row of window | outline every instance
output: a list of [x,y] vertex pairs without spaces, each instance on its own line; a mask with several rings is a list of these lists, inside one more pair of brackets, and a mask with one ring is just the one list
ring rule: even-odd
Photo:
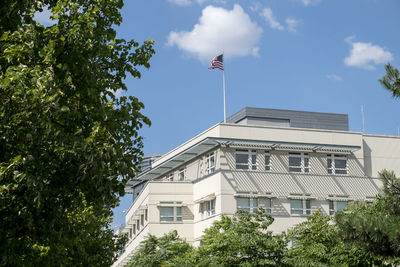
[[132,228],[130,228],[129,233],[129,237],[130,239],[140,232],[140,231],[144,226],[147,221],[148,223],[148,211],[149,210],[145,209],[143,214],[140,215],[140,218],[135,221]]
[[[257,154],[256,150],[241,150],[237,149],[235,155],[236,165],[236,169],[243,170],[257,170]],[[290,172],[294,172],[307,173],[310,171],[310,167],[309,154],[301,152],[296,153],[294,152],[289,152],[289,158],[288,167]],[[328,174],[347,174],[347,158],[345,155],[341,155],[327,154],[327,170]],[[271,156],[269,150],[264,152],[265,163],[264,170],[267,171],[271,171]]]
[[[208,154],[207,154],[204,161],[205,165],[205,173],[208,174],[214,173],[215,171],[216,166],[215,162],[215,152],[213,152]],[[187,179],[186,174],[186,169],[185,167],[178,169],[177,181],[184,181]],[[170,181],[174,181],[174,175],[175,174],[171,173],[166,176],[165,180]]]
[[[160,202],[160,222],[182,222],[182,202]],[[290,199],[290,213],[293,215],[310,215],[312,210],[311,209],[311,199]],[[242,197],[236,197],[237,205],[237,210],[244,210],[253,213],[260,207],[258,198]],[[215,199],[200,203],[200,213],[206,217],[210,216],[215,215]],[[336,212],[343,210],[347,205],[348,201],[344,200],[329,200],[329,214],[332,215]],[[266,197],[264,207],[266,214],[272,214],[272,199]]]
[[[291,208],[290,209],[292,215],[311,215],[311,199],[291,199],[290,204]],[[237,210],[244,210],[248,211],[252,213],[259,208],[258,198],[237,197]],[[329,200],[329,214],[332,215],[336,212],[340,211],[347,207],[348,202],[344,200],[340,201]],[[266,199],[266,202],[264,207],[266,214],[272,214],[272,199]]]

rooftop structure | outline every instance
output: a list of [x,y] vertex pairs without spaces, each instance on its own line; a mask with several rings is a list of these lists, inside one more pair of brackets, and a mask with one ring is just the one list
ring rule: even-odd
[[274,233],[279,233],[303,221],[315,210],[321,209],[324,214],[332,214],[344,208],[349,201],[356,200],[372,201],[380,191],[381,182],[378,178],[378,172],[385,168],[400,174],[400,137],[372,135],[348,131],[348,115],[252,108],[245,108],[227,119],[227,123],[220,123],[210,128],[162,156],[152,163],[152,167],[142,172],[128,183],[127,188],[130,192],[136,192],[138,187],[142,187],[139,194],[127,213],[125,226],[121,231],[128,234],[129,242],[113,266],[125,266],[140,243],[149,233],[160,236],[174,229],[188,241],[199,246],[204,229],[210,227],[213,221],[219,219],[221,214],[233,215],[237,210],[243,209],[251,212],[261,206],[276,219],[269,229]]

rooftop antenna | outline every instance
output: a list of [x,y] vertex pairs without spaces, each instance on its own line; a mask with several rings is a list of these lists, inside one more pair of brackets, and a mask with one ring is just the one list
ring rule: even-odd
[[365,133],[365,124],[364,109],[364,105],[361,105],[361,109],[362,123],[362,132]]

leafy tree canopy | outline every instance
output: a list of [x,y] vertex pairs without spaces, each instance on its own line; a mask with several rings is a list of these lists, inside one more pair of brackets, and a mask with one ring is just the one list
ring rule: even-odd
[[400,179],[397,179],[393,171],[382,170],[379,174],[384,183],[383,190],[384,194],[378,197],[374,203],[369,204],[361,203],[351,206],[346,212],[338,214],[335,219],[340,231],[340,234],[345,242],[356,245],[364,249],[364,251],[369,252],[379,257],[383,257],[387,263],[393,262],[400,265],[400,186]]
[[149,235],[141,244],[140,249],[133,255],[132,259],[128,265],[128,267],[139,267],[162,266],[178,266],[180,265],[175,265],[176,261],[182,261],[180,258],[186,253],[192,253],[193,249],[185,240],[179,237],[177,231],[175,230],[159,238],[153,235]]
[[379,81],[385,89],[386,89],[392,92],[392,96],[395,97],[400,97],[400,81],[399,70],[395,68],[392,67],[391,64],[387,64],[385,65],[386,75],[382,77]]
[[214,222],[210,228],[206,229],[202,240],[203,245],[199,247],[198,253],[205,259],[209,260],[211,266],[272,266],[279,265],[286,247],[284,240],[281,236],[274,236],[268,232],[268,228],[274,220],[270,215],[266,214],[264,210],[261,208],[254,213],[250,213],[245,211],[239,211],[232,217],[222,215],[221,219]]
[[[87,266],[106,265],[112,263],[113,253],[120,246],[112,240],[113,236],[108,229],[111,210],[118,202],[118,196],[124,194],[124,186],[129,177],[134,176],[142,155],[142,140],[137,131],[145,124],[151,123],[142,113],[143,105],[136,97],[117,97],[114,92],[127,89],[124,80],[127,74],[140,78],[139,66],[150,67],[149,60],[154,53],[152,40],[141,44],[132,40],[128,41],[116,37],[115,26],[121,24],[122,18],[119,11],[123,5],[123,0],[46,0],[42,1],[22,0],[6,0],[0,7],[0,214],[0,264],[5,265],[72,265],[80,262]],[[45,27],[34,20],[34,13],[44,5],[50,6],[55,25]]]
[[308,217],[306,222],[301,223],[295,226],[288,234],[288,241],[291,239],[295,240],[294,246],[285,253],[284,263],[290,266],[362,266],[381,265],[382,261],[372,256],[355,246],[345,244],[338,234],[336,225],[332,222],[333,218],[322,214],[320,209]]

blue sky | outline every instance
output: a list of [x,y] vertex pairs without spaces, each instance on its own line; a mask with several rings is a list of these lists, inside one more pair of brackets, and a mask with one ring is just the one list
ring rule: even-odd
[[[222,71],[208,69],[211,58],[225,51],[227,116],[246,106],[349,114],[350,131],[362,132],[361,106],[364,105],[365,133],[398,135],[400,124],[399,111],[400,99],[394,99],[377,81],[385,74],[384,65],[388,61],[400,69],[400,16],[400,1],[396,0],[232,0],[152,0],[148,1],[126,1],[122,13],[124,21],[117,29],[119,37],[142,42],[150,38],[155,41],[156,55],[150,60],[151,66],[150,70],[142,69],[142,79],[127,78],[128,91],[120,94],[137,96],[145,105],[144,113],[152,120],[152,126],[142,128],[141,133],[144,137],[144,154],[167,152],[223,119]],[[122,198],[121,206],[115,210],[115,224],[123,223],[123,210],[129,209],[131,196]]]

